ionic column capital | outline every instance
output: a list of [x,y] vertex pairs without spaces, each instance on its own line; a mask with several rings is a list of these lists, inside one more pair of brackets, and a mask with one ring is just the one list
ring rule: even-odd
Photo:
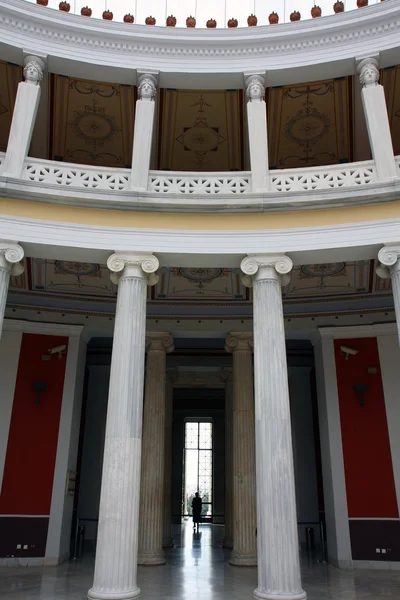
[[225,350],[230,353],[233,353],[237,351],[247,351],[252,352],[254,347],[253,334],[249,332],[239,332],[237,333],[230,333],[226,339],[225,346]]
[[248,102],[264,100],[265,92],[265,83],[266,75],[265,71],[259,71],[261,72],[244,73],[244,78],[246,97]]
[[153,351],[162,351],[166,353],[171,353],[174,349],[174,341],[173,336],[169,333],[165,332],[157,333],[150,332],[146,334],[146,352]]
[[46,66],[45,57],[40,57],[36,55],[26,54],[24,57],[24,63],[23,74],[25,83],[32,85],[40,85],[43,78],[43,74],[45,70]]
[[138,80],[138,96],[139,100],[144,101],[155,101],[157,93],[158,85],[158,72],[156,71],[150,72],[137,70]]
[[24,266],[20,262],[24,256],[24,251],[22,247],[18,244],[12,242],[4,241],[0,241],[0,268],[9,270],[11,275],[16,276],[21,275],[24,271]]
[[293,263],[291,259],[284,254],[250,254],[242,260],[240,267],[245,275],[242,279],[244,284],[251,288],[253,281],[257,281],[265,279],[272,279],[279,280],[282,286],[287,285],[290,279],[290,273],[293,267]]
[[360,83],[363,88],[372,87],[378,85],[380,76],[379,69],[379,63],[377,57],[369,57],[361,59],[357,63],[357,71],[359,78]]
[[118,284],[121,278],[128,276],[143,278],[147,281],[147,286],[155,285],[158,281],[158,275],[155,274],[159,266],[159,262],[156,256],[151,253],[137,252],[118,252],[111,255],[107,261],[107,266],[111,272],[110,277],[113,283]]
[[384,279],[390,277],[391,273],[400,270],[400,242],[395,244],[390,244],[385,246],[379,251],[378,256],[379,263],[376,268],[376,272],[378,276]]

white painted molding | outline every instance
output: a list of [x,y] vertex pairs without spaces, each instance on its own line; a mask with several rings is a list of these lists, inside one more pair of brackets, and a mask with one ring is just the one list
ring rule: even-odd
[[36,334],[60,336],[76,337],[85,339],[85,335],[84,326],[52,323],[46,323],[9,319],[4,319],[3,331],[9,331],[25,333],[32,333]]
[[[103,80],[135,83],[134,69],[160,71],[160,86],[165,87],[190,87],[199,89],[211,74],[211,87],[230,88],[243,86],[243,72],[254,71],[267,70],[269,85],[276,85],[298,80],[306,81],[354,73],[354,57],[366,55],[366,46],[370,55],[380,54],[382,67],[400,63],[397,55],[400,42],[400,7],[398,2],[386,2],[364,8],[361,14],[358,10],[293,24],[281,24],[275,28],[267,26],[215,30],[157,27],[110,22],[105,23],[98,19],[88,20],[76,15],[63,13],[19,0],[0,0],[0,41],[9,53],[5,60],[22,61],[23,48],[29,48],[30,53],[48,54],[50,71],[93,79],[99,78],[101,68]],[[191,78],[191,74],[197,74],[197,83]]]
[[343,339],[347,338],[351,339],[362,338],[366,338],[391,335],[397,335],[397,326],[395,322],[393,323],[385,323],[370,325],[335,327],[323,327],[318,329],[322,339]]
[[380,247],[398,238],[400,227],[400,217],[386,220],[351,224],[347,223],[329,226],[270,230],[238,230],[226,231],[149,229],[141,228],[105,227],[47,221],[0,215],[0,237],[19,241],[28,256],[48,258],[49,254],[56,258],[79,260],[90,262],[105,262],[112,251],[155,252],[162,266],[176,266],[176,254],[180,254],[179,259],[180,266],[194,266],[194,258],[204,264],[198,266],[208,266],[206,256],[212,257],[212,267],[216,264],[217,256],[221,266],[239,267],[240,261],[248,253],[265,253],[266,249],[272,253],[287,253],[295,264],[306,264],[375,258]]

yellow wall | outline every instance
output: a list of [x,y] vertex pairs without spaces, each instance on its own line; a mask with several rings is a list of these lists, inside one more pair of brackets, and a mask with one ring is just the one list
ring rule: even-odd
[[270,230],[326,226],[340,224],[385,220],[400,217],[400,201],[370,205],[345,208],[299,211],[289,212],[230,214],[202,214],[162,213],[96,209],[57,205],[0,198],[0,214],[31,219],[46,220],[76,224],[110,227],[183,230]]

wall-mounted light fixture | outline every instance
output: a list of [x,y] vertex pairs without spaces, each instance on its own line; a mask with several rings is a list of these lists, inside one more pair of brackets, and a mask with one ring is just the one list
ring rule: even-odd
[[48,386],[48,384],[44,382],[33,382],[32,385],[33,390],[36,392],[35,404],[39,405],[40,403],[40,394],[46,390]]
[[367,385],[369,384],[354,384],[353,387],[354,391],[359,395],[360,399],[360,407],[364,407],[365,406],[365,402],[364,398],[369,386]]

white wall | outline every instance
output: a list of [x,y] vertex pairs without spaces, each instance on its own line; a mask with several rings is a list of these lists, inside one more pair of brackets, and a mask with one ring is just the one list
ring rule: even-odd
[[[98,519],[99,507],[102,471],[107,407],[110,371],[110,367],[106,365],[89,365],[89,374],[84,434],[81,469],[78,509],[78,516],[83,518]],[[85,527],[85,540],[95,540],[97,532],[97,524],[93,522],[82,522]]]
[[18,331],[7,331],[7,321],[4,321],[4,327],[0,343],[0,494],[1,494],[8,440],[12,411],[17,373],[22,336],[22,332]]

